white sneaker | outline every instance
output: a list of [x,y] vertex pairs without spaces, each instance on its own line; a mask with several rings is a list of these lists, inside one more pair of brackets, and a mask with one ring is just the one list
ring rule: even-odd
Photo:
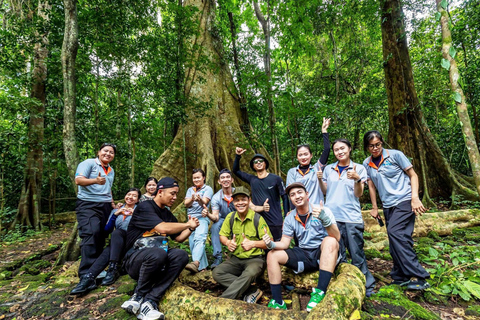
[[135,315],[137,314],[141,304],[143,300],[143,298],[134,293],[130,299],[124,302],[121,306],[122,310],[123,309],[129,313]]
[[140,311],[141,312],[137,315],[137,319],[144,320],[156,320],[160,319],[163,320],[164,318],[164,314],[159,311],[157,305],[148,300],[141,304]]
[[249,303],[253,303],[253,304],[257,303],[259,299],[260,299],[263,294],[263,292],[259,289],[256,290],[256,291],[248,295],[245,295],[243,299],[245,302]]

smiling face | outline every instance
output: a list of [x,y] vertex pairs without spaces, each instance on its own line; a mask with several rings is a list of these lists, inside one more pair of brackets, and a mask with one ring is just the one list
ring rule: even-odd
[[381,141],[378,137],[375,137],[369,141],[368,150],[371,154],[375,158],[380,156],[382,154],[383,150],[382,142]]
[[150,180],[145,187],[146,191],[150,194],[153,194],[155,192],[157,185],[154,180]]
[[155,199],[156,200],[158,199],[160,207],[169,206],[169,207],[173,206],[174,203],[177,198],[177,195],[179,191],[179,187],[174,187],[170,188],[164,189],[159,189],[157,195]]
[[297,152],[297,159],[298,161],[301,166],[306,166],[310,164],[313,156],[309,149],[305,147],[300,147]]
[[253,161],[253,166],[256,171],[261,171],[265,170],[266,166],[265,160],[262,158],[255,158]]
[[97,155],[98,155],[99,160],[105,165],[106,165],[111,162],[114,158],[115,156],[115,152],[112,146],[104,146],[103,148],[99,150]]
[[221,174],[218,181],[220,185],[224,188],[228,188],[231,187],[232,183],[232,178],[230,174],[228,173],[224,173],[222,174]]
[[138,202],[139,196],[138,192],[136,191],[129,191],[125,196],[124,200],[127,205],[132,206]]
[[243,214],[248,212],[249,206],[249,202],[250,200],[248,196],[240,194],[239,194],[234,197],[233,201],[235,208],[236,209],[238,213]]
[[193,184],[197,189],[202,187],[203,186],[205,181],[205,177],[203,176],[201,172],[197,172],[192,175]]
[[334,144],[333,148],[334,154],[338,161],[342,162],[343,161],[349,161],[350,159],[350,155],[351,149],[346,143],[340,142],[338,142]]
[[292,188],[289,192],[289,197],[293,205],[298,208],[303,206],[308,205],[308,192],[304,191],[306,190],[302,188]]

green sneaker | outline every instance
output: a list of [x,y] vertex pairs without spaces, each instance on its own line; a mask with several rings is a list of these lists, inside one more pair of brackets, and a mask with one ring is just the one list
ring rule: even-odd
[[281,309],[285,310],[288,308],[283,300],[281,305],[277,303],[276,302],[275,300],[271,299],[267,307],[270,308],[277,309]]
[[307,309],[306,307],[307,312],[309,312],[319,303],[324,299],[325,295],[325,294],[323,291],[316,288],[313,288],[311,295],[311,298],[308,304],[307,305]]

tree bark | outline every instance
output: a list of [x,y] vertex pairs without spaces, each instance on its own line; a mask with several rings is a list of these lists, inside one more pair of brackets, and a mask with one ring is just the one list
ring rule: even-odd
[[44,135],[44,120],[46,100],[46,81],[47,75],[48,39],[49,29],[47,25],[49,21],[49,17],[47,13],[49,9],[49,5],[47,1],[39,1],[36,15],[40,18],[39,29],[35,32],[38,39],[34,46],[33,77],[33,85],[31,96],[34,100],[29,110],[28,142],[27,161],[22,189],[16,217],[9,228],[13,229],[16,225],[20,225],[24,228],[32,228],[36,230],[42,230],[42,225],[40,219],[41,191],[42,186],[43,164],[43,152],[42,147]]
[[[276,122],[274,106],[272,96],[271,66],[271,52],[270,39],[271,33],[270,24],[270,20],[269,11],[266,19],[263,15],[257,1],[253,1],[254,9],[256,16],[262,27],[264,35],[265,45],[264,66],[267,83],[267,101],[269,116],[269,123],[271,134],[271,141],[273,152],[273,157],[274,163],[273,170],[275,174],[280,175],[280,159],[279,152],[278,141],[276,133]],[[270,8],[269,0],[267,0],[268,8]]]
[[[399,0],[382,0],[381,21],[384,67],[389,110],[389,126],[388,141],[392,147],[403,151],[407,156],[412,157],[412,162],[420,180],[420,186],[423,191],[427,190],[430,196],[440,196],[448,198],[455,192],[462,195],[467,199],[478,200],[478,193],[470,188],[474,187],[459,174],[454,172],[445,158],[429,129],[420,106],[415,87],[412,68],[409,55],[402,8]],[[425,160],[422,166],[421,152],[425,153]]]
[[452,35],[448,24],[449,22],[449,18],[447,13],[441,5],[441,0],[436,0],[437,8],[441,15],[440,21],[442,36],[442,54],[444,59],[450,63],[449,74],[451,88],[456,96],[455,100],[457,109],[457,113],[460,121],[470,163],[472,170],[472,172],[478,194],[480,195],[480,155],[468,112],[465,95],[461,87],[458,82],[460,75],[456,61],[454,58],[455,54],[450,54],[450,50],[452,49]]

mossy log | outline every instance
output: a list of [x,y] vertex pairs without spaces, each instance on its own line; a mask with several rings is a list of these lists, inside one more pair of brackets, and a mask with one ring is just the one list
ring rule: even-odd
[[[248,304],[242,301],[226,299],[199,292],[188,286],[208,282],[213,283],[210,272],[205,272],[195,275],[189,275],[184,272],[174,286],[170,288],[160,303],[161,307],[168,319],[196,319],[200,320],[215,319],[269,319],[273,320],[282,319],[349,319],[351,314],[360,308],[365,296],[365,278],[359,269],[349,264],[340,264],[335,273],[335,277],[330,284],[326,297],[310,314],[305,311],[289,310],[285,311],[269,309],[265,306],[253,304]],[[316,285],[318,276],[316,272],[303,275],[296,275],[292,277],[292,273],[284,273],[284,280],[295,284],[296,288],[304,288]]]

